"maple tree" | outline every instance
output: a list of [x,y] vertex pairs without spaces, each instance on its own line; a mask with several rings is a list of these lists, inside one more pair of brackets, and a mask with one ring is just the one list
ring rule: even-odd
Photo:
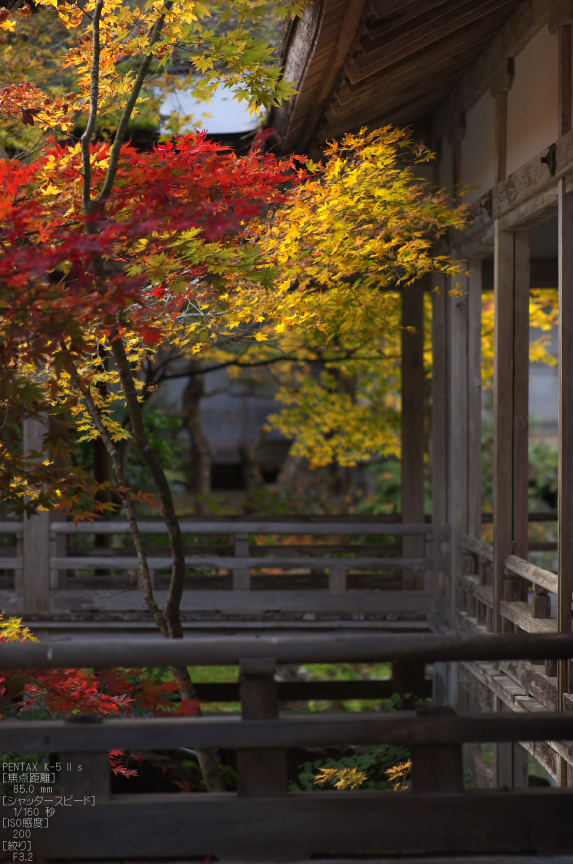
[[[177,680],[157,680],[144,674],[142,669],[122,669],[100,670],[97,674],[77,669],[12,669],[0,671],[0,719],[9,716],[33,715],[53,719],[79,713],[94,713],[115,716],[147,715],[160,716],[194,716],[200,713],[200,703],[195,699],[173,701],[173,695],[180,691]],[[22,626],[22,618],[11,616],[7,618],[0,612],[0,642],[21,642],[38,641],[29,628]],[[128,777],[137,775],[136,769],[126,767],[124,750],[110,750],[109,755],[110,768],[113,773]]]
[[[1,114],[44,130],[67,129],[71,107],[87,109],[87,122],[80,142],[63,146],[50,139],[35,161],[0,161],[0,181],[5,193],[0,209],[0,241],[3,253],[0,265],[0,350],[6,374],[1,391],[4,419],[38,415],[55,419],[45,440],[55,458],[39,461],[37,452],[22,455],[16,447],[2,444],[4,498],[24,508],[63,506],[77,510],[79,488],[86,476],[65,467],[65,443],[72,417],[86,436],[100,436],[109,454],[135,542],[146,603],[165,638],[183,637],[179,611],[185,573],[183,541],[165,472],[147,438],[142,419],[137,371],[143,355],[165,339],[174,320],[181,324],[211,296],[240,277],[266,281],[260,252],[242,240],[241,227],[281,195],[280,188],[296,171],[293,159],[281,162],[256,150],[241,159],[200,135],[191,135],[141,154],[125,143],[125,136],[152,62],[164,63],[175,48],[184,44],[196,70],[201,71],[203,94],[224,82],[253,107],[273,104],[290,92],[264,44],[250,35],[249,28],[270,11],[282,18],[301,10],[300,4],[242,0],[233,5],[236,26],[222,35],[209,26],[209,15],[230,16],[228,3],[185,0],[129,5],[113,0],[89,0],[84,6],[47,0],[38,7],[52,6],[65,29],[81,28],[76,45],[67,49],[66,64],[75,73],[75,101],[45,96],[34,82],[14,82],[0,88]],[[173,562],[172,578],[164,608],[155,601],[132,493],[128,490],[116,442],[126,435],[111,414],[119,392],[128,409],[133,440],[153,480],[168,534]],[[99,117],[119,108],[120,117],[112,144],[92,141]],[[211,752],[199,751],[199,761],[209,789],[223,788]],[[186,667],[173,670],[184,702],[194,701],[196,695]],[[12,31],[19,11],[1,16],[0,27]],[[134,61],[126,70],[126,57]]]

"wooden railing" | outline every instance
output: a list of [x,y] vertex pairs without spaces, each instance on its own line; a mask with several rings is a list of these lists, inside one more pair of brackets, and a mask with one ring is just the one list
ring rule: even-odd
[[[240,665],[242,717],[165,718],[86,721],[82,716],[63,721],[1,723],[0,751],[16,753],[58,753],[62,768],[51,789],[39,795],[58,799],[51,816],[35,829],[8,822],[19,805],[4,798],[4,819],[0,838],[5,845],[22,829],[34,855],[61,860],[181,857],[235,862],[370,857],[385,854],[561,854],[570,850],[570,817],[573,795],[570,790],[498,790],[464,789],[462,750],[463,742],[573,741],[573,717],[570,713],[458,716],[451,709],[432,707],[392,714],[302,715],[279,716],[274,675],[275,663],[475,661],[573,657],[573,636],[508,634],[474,637],[400,636],[370,637],[342,635],[336,637],[202,638],[161,643],[155,642],[0,644],[0,668],[163,665],[167,664]],[[237,750],[238,791],[223,794],[161,795],[110,794],[108,749],[171,749],[179,747],[223,747]],[[284,753],[292,747],[384,743],[410,746],[413,764],[412,791],[401,793],[378,791],[288,793]]]
[[[181,526],[186,542],[188,576],[182,608],[183,612],[214,611],[222,616],[245,615],[255,616],[279,612],[287,615],[356,613],[420,616],[433,610],[433,595],[425,581],[425,574],[436,571],[435,539],[432,524],[406,524],[384,521],[379,517],[335,518],[281,518],[248,519],[212,518],[183,520]],[[45,532],[45,544],[18,544],[21,537],[37,529],[32,519],[24,525],[12,522],[0,523],[0,534],[10,534],[17,542],[4,548],[0,563],[6,577],[0,605],[11,611],[54,613],[94,611],[123,614],[144,610],[143,594],[137,582],[138,561],[130,539],[128,522],[118,520],[76,524],[56,521],[38,526]],[[146,540],[149,564],[158,601],[162,602],[167,586],[171,561],[166,545],[157,545],[157,538],[167,533],[163,522],[142,519],[140,528]],[[407,535],[425,538],[426,555],[416,558],[401,557],[399,541]],[[403,591],[402,572],[417,573],[416,591]],[[93,546],[85,548],[93,537]]]

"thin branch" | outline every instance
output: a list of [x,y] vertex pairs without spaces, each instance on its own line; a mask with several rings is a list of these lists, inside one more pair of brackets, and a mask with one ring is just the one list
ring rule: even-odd
[[[97,200],[97,205],[107,200],[112,192],[119,163],[120,152],[126,136],[128,124],[138,99],[154,54],[150,53],[144,57],[131,93],[124,110],[116,132],[110,155],[110,160],[104,184]],[[151,29],[149,40],[150,47],[158,41],[165,21],[165,14],[161,14]],[[167,11],[171,8],[172,2],[166,0],[164,6]]]
[[83,202],[85,211],[90,212],[92,204],[91,197],[91,174],[90,143],[96,126],[99,98],[100,43],[100,23],[103,10],[104,0],[97,0],[93,18],[93,53],[90,94],[90,111],[87,126],[81,138],[81,144],[83,167]]

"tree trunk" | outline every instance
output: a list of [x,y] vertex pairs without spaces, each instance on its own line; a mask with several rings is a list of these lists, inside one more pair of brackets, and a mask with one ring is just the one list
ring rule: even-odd
[[193,493],[196,497],[196,504],[198,513],[206,516],[209,512],[209,507],[206,498],[211,492],[211,455],[207,438],[203,427],[201,413],[201,400],[204,395],[204,380],[203,375],[192,375],[184,393],[184,421],[191,437],[192,480],[191,487]]
[[[169,638],[184,638],[180,615],[180,609],[185,577],[185,551],[179,521],[176,515],[171,491],[162,465],[148,439],[144,428],[142,411],[123,341],[118,334],[112,334],[112,350],[120,378],[131,422],[132,439],[154,482],[164,522],[167,528],[173,564],[168,594],[162,613],[168,633],[162,632]],[[224,785],[212,751],[198,748],[197,753],[200,766],[209,791],[224,792]],[[196,692],[186,667],[178,667],[174,670],[178,683],[182,699],[197,699]]]

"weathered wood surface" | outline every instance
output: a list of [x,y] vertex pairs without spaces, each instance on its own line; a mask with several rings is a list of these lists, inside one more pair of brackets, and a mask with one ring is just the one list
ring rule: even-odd
[[506,569],[513,573],[522,577],[534,584],[540,585],[547,590],[554,593],[558,593],[558,576],[552,572],[539,567],[512,554],[506,559],[505,564]]
[[[382,680],[316,681],[276,681],[278,702],[327,700],[334,701],[361,699],[380,700],[390,698],[393,692],[398,692],[398,687],[392,678]],[[239,683],[206,683],[194,684],[199,698],[202,702],[240,701]],[[415,691],[419,697],[431,696],[431,681],[425,679],[421,692]]]
[[[285,796],[287,788],[287,771],[286,750],[279,747],[266,747],[255,749],[239,749],[236,755],[238,775],[238,795],[244,797]],[[244,658],[240,660],[241,683],[240,687],[242,720],[251,721],[278,720],[278,695],[276,683],[273,679],[277,663],[271,659]]]
[[[404,287],[402,293],[402,358],[401,381],[402,398],[401,441],[402,460],[401,479],[402,518],[404,523],[424,523],[424,502],[425,406],[424,391],[425,387],[424,364],[424,286],[417,283]],[[404,558],[423,558],[425,553],[424,537],[404,535],[402,541],[402,554]],[[402,576],[404,590],[422,589],[423,585],[423,574],[405,567]],[[407,328],[415,328],[411,333]]]
[[[572,243],[573,229],[573,194],[565,190],[565,180],[559,180],[558,245],[559,271],[559,383],[558,448],[559,461],[558,474],[558,571],[559,577],[558,620],[560,632],[570,633],[572,625],[573,561],[573,498],[572,494],[573,476],[573,247]],[[559,697],[561,702],[564,693],[571,691],[570,663],[560,662],[559,667]]]
[[488,561],[493,562],[493,548],[492,544],[477,540],[477,538],[466,535],[461,538],[462,548],[479,556]]
[[165,640],[149,638],[115,640],[111,643],[86,639],[70,642],[0,643],[0,668],[50,668],[111,667],[118,666],[131,667],[179,665],[237,665],[239,658],[258,657],[273,657],[279,663],[391,662],[401,660],[430,662],[437,661],[499,660],[573,657],[573,635],[540,633],[533,635],[524,633],[469,636],[463,635],[445,636],[434,634],[392,634],[372,635],[337,633],[322,635],[285,635],[249,637],[236,635],[226,638],[218,636],[195,636],[182,640]]
[[[430,614],[434,608],[434,592],[374,591],[359,590],[336,593],[322,590],[282,591],[184,590],[181,605],[181,611],[208,611],[229,614],[261,614],[267,612],[348,612],[377,613],[381,612],[421,614]],[[146,609],[142,591],[136,590],[101,591],[79,590],[73,591],[59,591],[53,595],[52,603],[54,610],[87,609],[114,611]],[[156,590],[155,597],[160,606],[164,603],[167,595],[166,590]]]
[[[99,807],[59,808],[48,830],[34,832],[34,853],[43,857],[78,861],[86,856],[113,859],[138,856],[168,858],[180,855],[200,859],[216,858],[221,861],[300,861],[323,856],[339,860],[341,856],[373,856],[385,853],[452,853],[521,852],[558,854],[571,849],[570,818],[573,797],[570,792],[558,790],[519,790],[510,794],[503,792],[427,795],[361,792],[320,792],[283,798],[241,799],[231,795],[159,795],[123,796]],[[1,829],[0,840],[12,838],[11,829]]]
[[[199,520],[180,520],[182,534],[231,534],[332,535],[394,535],[415,534],[430,535],[434,532],[431,523],[405,524],[398,521],[385,521],[383,517],[357,517],[356,521],[350,518],[339,521],[331,518],[327,520],[320,516],[320,521],[304,516],[287,519],[278,519],[250,521],[233,521],[227,518],[217,521],[213,519],[203,522]],[[125,520],[107,521],[75,524],[71,522],[53,524],[51,530],[55,533],[78,534],[130,534],[129,523]],[[166,534],[165,526],[162,521],[140,521],[141,534]]]
[[[405,567],[415,570],[433,569],[434,560],[426,558],[406,558],[356,557],[343,558],[333,557],[260,557],[253,556],[238,558],[223,556],[186,556],[186,564],[189,569],[198,568],[212,568],[235,570],[239,564],[241,568],[278,568],[282,569],[327,568],[343,564],[350,569],[401,569]],[[72,570],[83,569],[139,569],[138,559],[131,555],[78,555],[72,556],[46,558],[51,568]],[[148,564],[151,569],[169,569],[173,560],[170,556],[149,556]]]
[[2,724],[0,728],[0,745],[8,752],[18,751],[29,752],[95,752],[113,749],[159,749],[168,747],[224,747],[254,751],[308,745],[363,744],[380,743],[424,746],[458,744],[468,741],[476,742],[546,740],[573,741],[573,718],[569,713],[555,712],[462,715],[444,714],[417,716],[415,712],[400,711],[390,714],[330,714],[326,717],[315,715],[254,720],[236,717],[154,718],[107,719],[100,723],[67,723],[63,721],[24,721]]
[[482,260],[471,260],[469,264],[470,272],[469,278],[468,315],[468,493],[468,514],[467,518],[468,532],[478,539],[481,535],[481,499],[482,447],[481,442],[482,420],[482,353],[481,348],[482,334]]

